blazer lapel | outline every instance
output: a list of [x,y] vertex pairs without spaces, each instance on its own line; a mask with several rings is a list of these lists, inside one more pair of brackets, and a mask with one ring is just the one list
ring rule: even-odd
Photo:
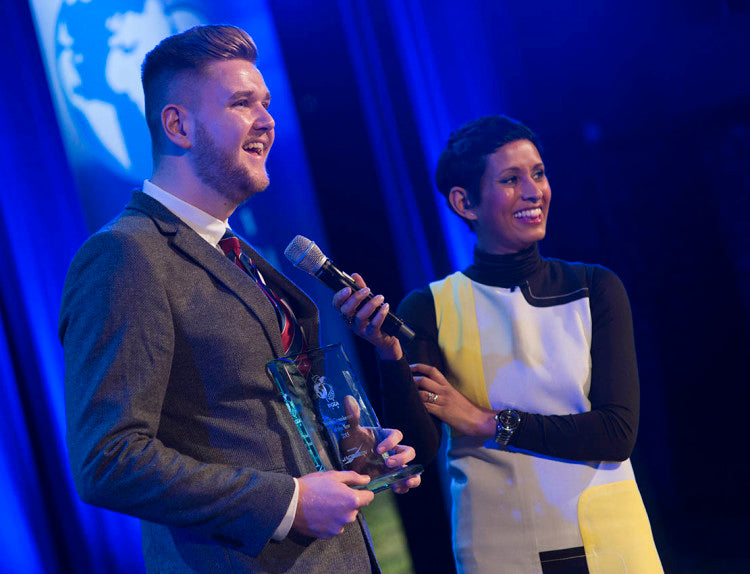
[[203,268],[220,282],[239,299],[253,316],[262,324],[266,337],[273,349],[274,355],[278,357],[283,355],[283,345],[275,310],[256,282],[186,225],[175,215],[157,201],[139,191],[135,191],[128,207],[142,212],[149,216],[174,248],[184,254],[195,264]]
[[319,343],[319,314],[318,309],[314,302],[293,282],[289,278],[274,267],[241,238],[242,249],[251,257],[266,281],[276,295],[293,304],[295,316],[305,335],[308,348],[318,347]]

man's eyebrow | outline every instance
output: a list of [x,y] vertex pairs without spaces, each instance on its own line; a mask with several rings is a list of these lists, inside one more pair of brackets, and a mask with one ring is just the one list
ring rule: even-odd
[[[254,90],[243,90],[231,94],[230,99],[237,99],[246,98],[251,99],[257,96],[259,94]],[[271,97],[269,90],[260,94],[260,99],[270,101]]]

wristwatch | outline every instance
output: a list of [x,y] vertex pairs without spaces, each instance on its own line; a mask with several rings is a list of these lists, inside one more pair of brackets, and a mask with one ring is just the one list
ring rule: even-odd
[[520,413],[518,411],[510,409],[503,409],[494,416],[497,423],[495,437],[495,441],[499,444],[505,446],[509,443],[511,438],[519,426],[521,421]]

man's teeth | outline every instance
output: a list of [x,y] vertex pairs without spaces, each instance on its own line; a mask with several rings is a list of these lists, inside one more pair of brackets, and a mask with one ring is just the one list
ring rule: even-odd
[[252,143],[245,146],[244,147],[245,150],[251,152],[262,154],[264,149],[264,145],[261,143]]
[[523,219],[532,219],[540,217],[542,214],[541,208],[534,208],[530,209],[524,210],[514,213],[513,216],[514,218]]

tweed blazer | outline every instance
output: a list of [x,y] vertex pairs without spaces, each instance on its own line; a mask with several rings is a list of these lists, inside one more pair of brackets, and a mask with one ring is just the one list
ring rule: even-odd
[[[75,484],[83,501],[141,518],[144,556],[148,572],[367,572],[377,568],[364,521],[360,518],[331,540],[308,539],[293,532],[282,541],[270,540],[290,504],[294,489],[293,477],[316,471],[281,397],[264,370],[266,363],[284,353],[275,311],[256,283],[161,204],[137,190],[122,214],[88,239],[75,256],[68,271],[61,306],[59,332],[64,349],[69,458]],[[318,345],[318,310],[309,298],[244,242],[242,247],[253,259],[272,289],[291,304],[311,346]]]

